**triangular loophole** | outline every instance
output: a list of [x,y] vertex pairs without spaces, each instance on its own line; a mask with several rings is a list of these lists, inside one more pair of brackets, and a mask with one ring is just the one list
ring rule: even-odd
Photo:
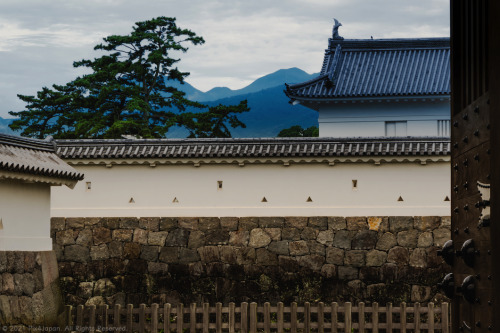
[[313,201],[310,196],[309,196],[306,201],[307,202],[313,202]]
[[445,201],[450,201],[449,197],[447,195],[444,200]]
[[263,197],[261,201],[262,202],[268,202],[266,198],[267,197]]
[[399,196],[398,200],[396,201],[404,201],[402,197],[403,196]]
[[129,201],[129,203],[135,203],[135,201],[133,197],[131,197]]
[[178,203],[179,202],[177,198],[175,196],[172,202],[174,203]]

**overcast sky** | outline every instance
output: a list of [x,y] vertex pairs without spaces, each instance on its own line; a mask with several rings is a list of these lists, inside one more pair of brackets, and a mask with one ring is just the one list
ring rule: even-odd
[[6,117],[9,110],[20,111],[24,106],[15,94],[33,95],[44,86],[67,83],[82,73],[72,67],[73,60],[92,59],[97,55],[92,49],[103,37],[113,34],[129,34],[134,23],[159,16],[176,17],[179,27],[190,29],[205,38],[206,43],[201,46],[191,46],[179,64],[179,69],[192,73],[186,80],[199,89],[205,91],[217,86],[225,86],[235,89],[242,88],[257,78],[283,68],[298,67],[310,73],[318,72],[321,67],[323,53],[331,33],[334,16],[344,25],[339,30],[341,37],[350,38],[449,37],[449,0],[262,0],[77,0],[0,0],[0,117]]

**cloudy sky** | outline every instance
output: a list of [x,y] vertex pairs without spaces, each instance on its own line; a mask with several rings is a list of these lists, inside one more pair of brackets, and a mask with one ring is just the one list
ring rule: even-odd
[[93,46],[99,43],[103,37],[113,34],[129,34],[134,23],[159,16],[176,17],[179,27],[191,29],[207,41],[203,46],[192,46],[179,63],[179,69],[192,73],[187,81],[203,92],[217,86],[225,86],[235,89],[242,88],[257,78],[283,68],[298,67],[310,73],[318,72],[335,16],[343,24],[339,33],[346,38],[371,38],[430,37],[449,36],[449,0],[212,0],[0,0],[0,117],[6,117],[9,110],[20,111],[24,106],[15,94],[33,95],[44,86],[67,83],[83,72],[72,67],[73,60],[92,59],[97,55],[93,50]]

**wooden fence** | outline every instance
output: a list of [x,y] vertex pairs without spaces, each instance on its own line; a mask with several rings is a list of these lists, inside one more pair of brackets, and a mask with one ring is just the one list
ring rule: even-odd
[[143,304],[136,308],[129,304],[126,308],[116,305],[112,308],[105,306],[90,306],[66,307],[66,317],[67,325],[77,332],[152,332],[219,333],[223,332],[240,333],[275,332],[279,333],[314,332],[351,333],[355,332],[384,333],[436,333],[450,333],[450,314],[448,302],[436,307],[430,302],[426,307],[416,303],[411,306],[404,303],[394,307],[390,302],[385,306],[379,306],[376,302],[368,306],[361,302],[355,306],[348,302],[341,305],[334,302],[330,304],[318,303],[314,306],[306,302],[302,307],[293,302],[289,307],[279,303],[275,306],[265,303],[261,306],[256,303],[243,303],[236,306],[234,302],[225,307],[219,302],[212,308],[207,302],[200,307],[195,304],[186,307],[182,305],[174,306],[168,303],[161,307],[157,304],[152,304],[150,308]]

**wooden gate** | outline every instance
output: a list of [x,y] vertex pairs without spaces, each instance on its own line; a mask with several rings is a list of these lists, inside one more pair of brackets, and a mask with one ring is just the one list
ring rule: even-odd
[[500,299],[498,291],[500,280],[497,273],[499,264],[495,264],[495,259],[500,257],[500,230],[497,222],[499,189],[500,167],[498,132],[500,125],[498,120],[500,87],[499,80],[499,35],[500,30],[499,17],[500,11],[499,0],[451,0],[451,15],[452,121],[451,141],[452,149],[452,241],[442,253],[452,266],[453,275],[448,276],[442,285],[453,299],[452,308],[453,332],[500,332],[498,305]]

